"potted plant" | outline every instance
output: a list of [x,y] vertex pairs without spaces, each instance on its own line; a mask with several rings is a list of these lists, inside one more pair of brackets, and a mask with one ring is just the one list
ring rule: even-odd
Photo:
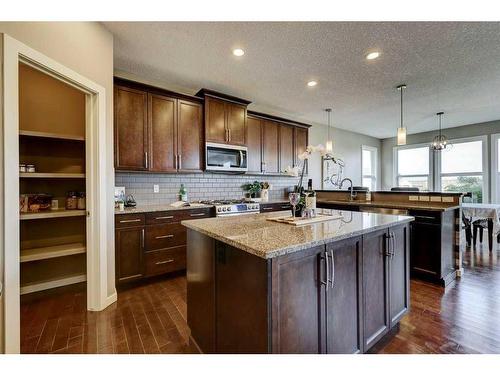
[[261,187],[261,183],[257,181],[255,181],[252,183],[244,184],[242,187],[243,190],[247,192],[246,194],[248,198],[260,198],[262,188]]

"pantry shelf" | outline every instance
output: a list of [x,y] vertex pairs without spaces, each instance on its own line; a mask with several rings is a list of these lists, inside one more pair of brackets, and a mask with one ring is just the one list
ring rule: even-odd
[[21,250],[20,261],[21,263],[35,261],[79,254],[86,252],[86,248],[85,244],[81,243],[70,243],[68,244],[57,245],[55,246],[43,247]]
[[86,281],[86,274],[77,274],[60,278],[56,278],[42,281],[38,282],[28,283],[21,286],[20,291],[21,295],[45,290],[64,286],[78,283]]
[[79,179],[85,178],[85,174],[83,173],[35,173],[23,172],[21,173],[20,174],[20,178],[56,178],[69,179],[74,178]]
[[20,220],[32,220],[39,219],[58,218],[65,217],[86,216],[86,210],[69,210],[61,209],[59,210],[52,210],[44,212],[26,213],[20,213]]
[[33,131],[23,130],[19,130],[19,135],[23,136],[40,137],[44,138],[61,139],[66,140],[81,141],[85,141],[85,136],[70,135],[55,133],[45,132]]

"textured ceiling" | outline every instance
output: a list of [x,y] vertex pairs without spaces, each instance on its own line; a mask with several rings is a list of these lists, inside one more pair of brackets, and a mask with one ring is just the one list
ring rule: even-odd
[[[131,22],[105,22],[105,26],[114,34],[114,68],[193,94],[203,87],[252,100],[251,109],[288,117],[312,123],[326,124],[324,108],[333,107],[332,126],[381,138],[394,136],[399,123],[399,94],[394,87],[403,82],[409,86],[405,93],[405,122],[410,134],[436,129],[436,112],[444,110],[443,127],[451,127],[500,119],[500,23],[414,22],[410,23],[356,22],[245,23]],[[381,51],[382,55],[378,60],[367,61],[364,55],[373,50]],[[235,58],[231,52],[234,47],[242,47],[246,53],[242,58]],[[306,87],[306,81],[314,78],[320,83],[314,88]]]

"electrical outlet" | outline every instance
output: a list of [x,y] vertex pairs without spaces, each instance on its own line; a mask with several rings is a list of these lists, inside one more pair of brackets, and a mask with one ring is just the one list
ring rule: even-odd
[[409,197],[409,201],[418,201],[419,199],[419,197],[417,196],[410,195]]
[[441,196],[431,196],[430,199],[431,202],[441,202]]
[[153,192],[155,193],[159,193],[159,186],[158,184],[154,184],[153,187]]
[[429,196],[421,195],[423,196],[419,196],[419,201],[424,201],[428,202],[429,200]]
[[451,203],[455,202],[454,201],[454,198],[453,197],[449,197],[443,196],[442,198],[442,202]]

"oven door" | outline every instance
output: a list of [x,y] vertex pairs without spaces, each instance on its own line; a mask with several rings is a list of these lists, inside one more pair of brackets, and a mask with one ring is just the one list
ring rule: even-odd
[[206,171],[213,171],[236,172],[247,172],[247,148],[243,146],[238,146],[226,145],[211,143],[206,143]]

